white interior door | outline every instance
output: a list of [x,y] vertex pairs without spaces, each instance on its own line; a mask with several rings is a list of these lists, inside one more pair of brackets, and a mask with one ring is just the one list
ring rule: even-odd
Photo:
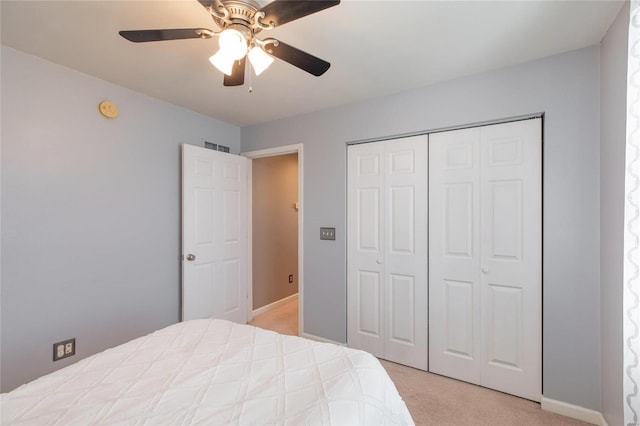
[[541,120],[536,119],[483,127],[480,134],[482,151],[481,196],[481,294],[483,346],[482,357],[482,385],[539,402],[541,394],[541,331],[542,255]]
[[384,356],[384,278],[383,271],[384,249],[384,183],[385,167],[383,142],[348,146],[348,259],[347,263],[348,343],[350,347],[362,349],[378,357]]
[[385,176],[385,250],[383,260],[385,283],[385,345],[383,358],[424,370],[428,369],[428,303],[427,270],[427,162],[428,135],[393,140],[384,142],[386,171]]
[[427,340],[427,204],[427,135],[408,138],[350,146],[348,152],[348,340],[350,346],[368,351],[376,356],[426,370],[428,363]]
[[429,198],[430,268],[430,370],[435,372],[538,401],[541,395],[541,170],[541,119],[537,119],[440,133],[430,136]]
[[480,293],[479,272],[480,264],[479,219],[478,211],[479,203],[479,128],[472,128],[430,135],[429,152],[429,327],[430,338],[429,345],[430,371],[476,384],[480,383]]
[[182,252],[183,256],[182,267],[183,276],[182,287],[182,320],[210,317],[245,323],[247,318],[248,264],[248,244],[247,169],[249,160],[243,157],[184,144],[182,148]]

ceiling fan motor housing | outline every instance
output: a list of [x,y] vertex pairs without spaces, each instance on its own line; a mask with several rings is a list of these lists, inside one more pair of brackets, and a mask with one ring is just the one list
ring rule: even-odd
[[231,28],[239,31],[250,41],[252,34],[256,34],[260,32],[262,28],[254,24],[255,14],[260,8],[259,4],[252,0],[222,0],[221,2],[228,12],[228,16],[224,20],[212,14],[214,20],[219,27],[223,29]]

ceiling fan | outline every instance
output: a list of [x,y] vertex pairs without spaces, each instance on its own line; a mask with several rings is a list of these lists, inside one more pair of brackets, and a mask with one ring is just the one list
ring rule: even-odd
[[244,84],[245,66],[247,56],[257,76],[266,69],[276,57],[315,76],[323,75],[330,68],[330,63],[323,60],[274,38],[259,39],[255,36],[263,30],[270,30],[292,21],[340,4],[340,0],[275,0],[262,8],[253,0],[198,0],[212,16],[220,31],[215,31],[205,28],[133,30],[119,31],[121,36],[132,42],[147,42],[196,38],[207,39],[218,36],[220,49],[210,59],[211,63],[225,74],[224,79],[224,86],[239,86]]

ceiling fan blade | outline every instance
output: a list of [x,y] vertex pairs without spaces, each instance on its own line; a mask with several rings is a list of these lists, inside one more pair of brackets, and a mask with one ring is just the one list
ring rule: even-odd
[[163,29],[141,30],[130,30],[120,31],[119,34],[124,38],[132,42],[146,42],[183,39],[206,38],[211,38],[211,30],[203,28],[190,28],[186,29]]
[[339,4],[341,0],[274,0],[260,10],[265,13],[265,17],[260,20],[267,25],[272,21],[276,27],[292,21],[334,6]]
[[271,44],[265,48],[268,53],[315,76],[319,76],[325,73],[330,68],[330,63],[289,45],[278,40],[278,45]]
[[236,62],[235,60],[233,67],[231,76],[224,74],[224,83],[223,81],[224,86],[240,86],[244,84],[245,68],[246,57],[244,57]]
[[198,1],[204,8],[208,10],[209,7],[211,7],[215,10],[219,12],[221,9],[225,9],[223,3],[219,0],[198,0]]
[[217,2],[214,0],[198,0],[198,1],[203,7],[207,8],[216,4]]

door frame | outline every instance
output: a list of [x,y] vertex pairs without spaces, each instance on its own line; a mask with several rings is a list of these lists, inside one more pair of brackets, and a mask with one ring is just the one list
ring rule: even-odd
[[[304,199],[303,144],[294,144],[258,150],[243,152],[239,154],[252,160],[259,158],[297,153],[298,157],[298,336],[304,335],[303,296],[304,281],[303,266],[303,258],[304,234],[303,229],[304,207]],[[248,203],[249,216],[248,221],[248,270],[248,303],[252,307],[247,310],[247,323],[253,319],[253,274],[252,235],[253,231],[252,216],[253,209],[252,196],[252,165],[248,169],[248,192],[249,196]]]

